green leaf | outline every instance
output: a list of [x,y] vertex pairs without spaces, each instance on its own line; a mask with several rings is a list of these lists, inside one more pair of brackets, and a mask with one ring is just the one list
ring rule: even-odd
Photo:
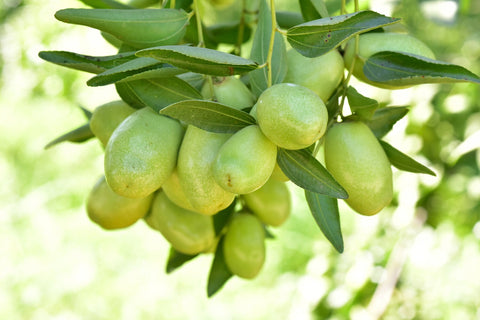
[[[272,22],[270,10],[265,0],[261,0],[259,11],[259,20],[256,32],[255,33],[250,58],[259,64],[264,64],[267,60],[271,35]],[[275,34],[271,68],[272,72],[272,85],[274,84],[281,83],[285,77],[287,70],[286,46],[282,35],[277,32]],[[249,74],[251,88],[253,93],[258,97],[268,86],[268,68],[262,68],[254,71]]]
[[434,172],[425,166],[421,164],[392,146],[385,141],[379,140],[384,150],[392,165],[400,170],[416,173],[422,173],[431,175],[435,176]]
[[87,85],[92,86],[102,86],[121,81],[129,81],[143,79],[158,78],[171,77],[186,72],[185,70],[179,69],[162,63],[155,59],[149,58],[137,58],[107,70],[101,73],[87,81]]
[[299,0],[301,12],[303,17],[305,21],[309,21],[327,17],[329,17],[328,11],[323,0]]
[[69,141],[69,142],[80,143],[89,140],[89,139],[94,137],[94,134],[91,132],[89,123],[87,123],[77,128],[62,135],[48,143],[44,148],[47,149],[59,143]]
[[337,199],[309,191],[305,189],[305,196],[312,214],[316,222],[325,236],[339,253],[344,252],[344,244],[341,229],[340,219]]
[[199,255],[188,255],[180,252],[171,247],[167,261],[166,268],[166,273],[168,274],[172,272],[183,265],[185,263],[189,261],[198,256]]
[[343,188],[317,160],[306,149],[298,150],[288,150],[279,148],[277,155],[277,162],[284,174],[294,183],[304,189],[321,194],[336,198],[344,199],[348,198],[348,194]]
[[221,234],[222,231],[228,222],[232,213],[233,213],[237,202],[236,197],[235,200],[228,207],[213,215],[213,220],[215,233],[217,236]]
[[216,102],[203,100],[191,100],[179,102],[171,105],[160,111],[160,113],[182,121],[208,131],[220,133],[234,133],[243,128],[244,127],[255,124],[255,119],[249,114],[245,112]]
[[366,61],[363,68],[364,74],[369,80],[395,86],[406,86],[427,83],[471,82],[480,83],[480,78],[463,67],[411,54],[397,52],[383,51],[370,56]]
[[288,29],[299,24],[301,24],[305,22],[301,14],[297,12],[285,11],[276,11],[276,19],[279,26],[283,29]]
[[222,76],[229,76],[246,73],[256,69],[259,66],[255,62],[235,55],[207,48],[194,47],[182,45],[176,46],[162,46],[141,50],[137,52],[137,56],[154,58],[158,60],[175,66],[184,69],[194,72],[204,74]]
[[363,120],[367,120],[371,119],[379,105],[377,101],[373,99],[366,97],[362,95],[353,87],[349,86],[347,90],[347,97],[352,113],[356,114]]
[[110,9],[132,9],[134,8],[130,6],[116,1],[110,0],[80,0],[80,1],[89,6],[93,8]]
[[115,55],[98,57],[96,56],[91,56],[65,51],[39,51],[39,57],[49,62],[70,68],[78,70],[97,74],[136,58],[135,56],[135,52],[126,52]]
[[122,99],[136,109],[148,106],[157,111],[162,109],[169,105],[180,101],[192,99],[201,99],[202,97],[200,93],[186,82],[176,77],[171,77],[167,78],[162,78],[146,79],[123,82],[119,82],[115,84],[117,91]]
[[[222,43],[235,45],[239,36],[239,32],[240,24],[238,23],[234,23],[232,24],[217,24],[206,28],[206,36],[216,43]],[[244,25],[243,35],[242,40],[242,44],[250,39],[252,30],[248,25]]]
[[287,39],[292,46],[294,48],[303,55],[311,58],[323,55],[357,34],[363,33],[374,29],[395,23],[399,21],[399,19],[390,18],[372,11],[360,11],[360,12],[315,20],[298,25],[287,30]]
[[224,285],[233,275],[228,268],[226,264],[224,259],[223,248],[223,236],[219,242],[217,246],[215,254],[211,267],[208,278],[207,289],[207,296],[210,298],[224,286]]
[[377,109],[374,114],[370,120],[365,122],[369,127],[377,138],[380,138],[384,136],[392,129],[394,124],[408,113],[407,107],[399,106],[401,107],[388,107]]

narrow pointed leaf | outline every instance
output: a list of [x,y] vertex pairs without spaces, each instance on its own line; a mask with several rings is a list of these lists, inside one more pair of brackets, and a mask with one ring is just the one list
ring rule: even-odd
[[134,80],[155,78],[170,77],[186,72],[185,70],[179,69],[162,63],[155,59],[149,58],[137,58],[107,70],[101,73],[87,81],[87,85],[92,86],[101,86],[110,84],[121,81],[130,81]]
[[[254,37],[250,58],[259,64],[264,64],[267,60],[272,27],[271,12],[265,0],[261,0],[259,11],[259,22]],[[275,35],[272,57],[272,63],[271,67],[272,73],[272,84],[281,83],[285,77],[287,71],[286,48],[284,40],[281,34],[277,33]],[[262,68],[254,71],[249,74],[251,88],[253,93],[258,97],[268,86],[268,68]]]
[[170,250],[166,265],[166,273],[168,274],[172,272],[180,267],[185,263],[189,261],[198,256],[199,255],[189,255],[182,253],[178,251],[173,248],[170,248]]
[[148,106],[157,111],[162,109],[169,105],[180,101],[194,99],[201,99],[202,97],[198,91],[186,82],[176,77],[171,77],[167,78],[160,78],[146,79],[123,82],[116,83],[116,89],[122,99],[133,107],[140,108]]
[[336,198],[346,199],[349,196],[343,188],[319,162],[305,149],[299,150],[288,150],[279,148],[277,155],[277,162],[284,174],[294,183],[304,189],[321,194]]
[[126,52],[115,55],[97,57],[99,56],[91,56],[65,51],[40,51],[39,57],[49,62],[70,68],[91,73],[97,74],[136,58],[135,56],[135,52]]
[[302,15],[305,20],[305,21],[309,21],[327,17],[329,16],[328,11],[325,4],[323,0],[299,0],[300,7]]
[[312,214],[317,224],[325,236],[339,253],[344,252],[344,244],[341,229],[340,219],[337,199],[309,191],[305,190],[306,199]]
[[236,132],[244,127],[255,124],[255,119],[249,114],[243,111],[215,102],[203,100],[191,100],[180,102],[170,105],[162,110],[160,113],[182,121],[208,131],[220,133],[232,133]]
[[218,237],[219,236],[224,228],[227,224],[231,216],[231,215],[234,211],[236,204],[236,198],[228,207],[213,215],[213,220],[215,233]]
[[163,46],[145,49],[137,52],[137,56],[144,57],[150,57],[183,69],[198,73],[219,76],[229,76],[243,74],[254,70],[259,66],[255,62],[235,55],[207,48],[194,47],[182,45],[176,46]]
[[466,69],[460,66],[446,63],[411,54],[397,52],[383,51],[370,56],[366,61],[363,68],[365,75],[369,80],[383,83],[395,86],[404,86],[428,83],[472,82],[476,83],[480,83],[480,78]]
[[391,18],[372,11],[361,11],[356,13],[324,18],[315,20],[298,25],[291,28],[287,31],[287,39],[292,46],[294,48],[303,55],[307,57],[315,57],[320,56],[335,48],[355,35],[398,22],[399,19]]
[[431,175],[435,176],[434,172],[425,166],[403,153],[386,142],[381,140],[379,140],[384,150],[392,165],[400,170],[416,173],[422,173]]
[[363,120],[367,120],[371,119],[379,105],[377,101],[373,99],[366,97],[361,94],[353,87],[349,86],[347,90],[347,97],[351,110],[354,114],[359,116]]
[[207,290],[207,296],[210,298],[224,286],[224,285],[233,275],[228,268],[226,264],[224,259],[223,248],[223,238],[221,238],[218,244],[208,277]]
[[89,123],[87,123],[73,130],[62,135],[48,143],[44,148],[47,149],[59,143],[69,141],[69,142],[80,143],[89,140],[89,139],[94,137],[94,135],[90,129],[90,127]]
[[369,127],[377,138],[380,138],[384,136],[392,129],[394,124],[408,113],[407,107],[387,107],[383,108],[377,109],[371,119],[365,122]]
[[89,6],[93,8],[110,9],[132,9],[134,8],[130,6],[116,1],[110,0],[80,0],[80,1]]
[[80,106],[79,108],[81,109],[84,115],[87,119],[88,121],[92,116],[92,112],[89,110],[85,108]]

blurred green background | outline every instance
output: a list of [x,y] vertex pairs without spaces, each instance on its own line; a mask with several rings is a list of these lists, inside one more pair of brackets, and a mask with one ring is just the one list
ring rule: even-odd
[[[310,216],[300,190],[292,186],[294,209],[291,219],[275,232],[276,239],[267,244],[267,262],[258,278],[252,281],[233,279],[212,299],[206,299],[206,281],[212,256],[201,256],[168,276],[164,271],[168,247],[163,237],[140,222],[126,230],[110,232],[102,230],[88,220],[84,206],[85,197],[102,172],[103,162],[101,144],[93,140],[83,144],[62,144],[46,151],[42,147],[57,136],[85,122],[80,106],[92,110],[98,105],[118,98],[113,87],[92,88],[85,85],[89,75],[43,62],[37,55],[40,50],[65,50],[94,55],[114,54],[95,30],[60,23],[53,18],[54,12],[65,7],[81,7],[78,1],[3,0],[0,5],[0,137],[0,319],[385,319],[480,319],[480,86],[471,84],[422,85],[414,88],[389,92],[353,82],[360,92],[390,104],[412,106],[408,118],[399,122],[387,138],[393,145],[434,169],[436,178],[395,171],[396,202],[375,217],[361,217],[342,205],[341,214],[346,251],[339,255],[325,239]],[[404,26],[433,49],[438,59],[462,65],[478,75],[480,71],[480,1],[394,1],[361,1],[361,7],[402,18]],[[279,8],[298,10],[296,1],[278,1]],[[339,1],[327,1],[333,9]]]

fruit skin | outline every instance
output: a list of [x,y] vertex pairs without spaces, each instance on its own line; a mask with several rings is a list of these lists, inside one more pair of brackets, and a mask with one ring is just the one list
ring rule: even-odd
[[228,7],[233,4],[235,0],[208,0],[209,3],[216,8],[221,9],[219,8],[224,8]]
[[214,244],[215,236],[213,221],[212,217],[204,215],[179,207],[169,200],[164,192],[159,192],[155,197],[153,201],[150,214],[146,218],[148,224],[155,229],[159,231],[170,243],[174,249],[182,253],[191,255],[200,253],[208,249]]
[[291,208],[291,204],[290,193],[285,183],[270,178],[261,188],[251,193],[243,195],[246,204],[251,211],[265,224],[277,227],[281,225],[286,221],[290,214]]
[[275,166],[276,161],[277,149],[276,145],[266,138],[257,125],[252,125],[244,128],[237,132],[228,140],[223,145],[220,149],[213,165],[213,175],[217,183],[223,188],[231,193],[244,194],[252,192],[263,186],[271,175]]
[[178,156],[177,172],[180,185],[189,201],[193,209],[197,212],[208,215],[212,215],[227,207],[233,202],[235,195],[227,191],[220,186],[214,178],[212,166],[221,147],[232,135],[228,134],[212,133],[190,125],[187,128]]
[[120,195],[131,198],[142,198],[159,189],[175,168],[178,150],[183,136],[184,130],[178,121],[158,114],[149,108],[143,108],[132,114],[119,125],[112,135],[106,147],[105,152],[104,164],[106,179],[113,191]]
[[265,259],[265,231],[259,219],[254,215],[246,213],[239,213],[233,216],[225,236],[223,246],[224,259],[227,266],[232,273],[242,278],[251,279],[257,276],[263,266]]
[[[215,97],[218,102],[239,110],[253,106],[255,101],[253,95],[244,83],[240,79],[233,77],[213,77],[213,92]],[[201,90],[202,96],[206,99],[213,99],[209,82],[206,80]]]
[[279,166],[277,162],[272,173],[271,178],[272,179],[282,182],[290,181],[291,180],[287,177]]
[[[359,59],[356,59],[353,71],[353,75],[360,80],[364,82],[381,88],[390,89],[400,89],[410,87],[409,85],[405,85],[392,83],[387,84],[371,81],[364,75],[363,70],[364,62],[372,55],[378,52],[385,51],[404,52],[418,55],[432,59],[436,59],[434,53],[423,42],[412,36],[407,34],[393,33],[368,33],[368,34],[359,35],[358,54]],[[355,48],[355,40],[353,39],[347,43],[344,56],[345,66],[347,70],[349,70],[353,60]]]
[[153,199],[153,195],[150,195],[144,198],[133,199],[120,196],[111,190],[106,181],[104,176],[102,176],[91,190],[87,200],[87,214],[91,220],[103,228],[108,230],[125,228],[133,224],[146,215],[150,208],[151,203]]
[[110,137],[117,126],[131,114],[136,111],[136,110],[121,100],[117,101],[113,101],[102,105],[98,107],[93,111],[92,116],[90,120],[90,128],[92,132],[100,141],[104,148],[106,146]]
[[182,187],[181,186],[177,168],[176,167],[170,176],[162,185],[162,189],[170,200],[175,204],[180,207],[184,208],[188,210],[195,211],[191,204]]
[[327,169],[338,182],[344,187],[350,197],[345,200],[350,207],[362,215],[373,215],[377,213],[390,203],[393,196],[392,173],[390,162],[377,139],[367,125],[361,122],[345,122],[335,125],[330,128],[326,135],[325,142],[325,160]]
[[283,83],[274,85],[263,92],[260,96],[256,104],[256,116],[259,125],[262,131],[269,139],[280,147],[287,149],[295,150],[305,148],[311,145],[323,136],[327,127],[328,117],[328,113],[324,103],[314,92],[309,89],[299,85],[287,83]]
[[332,50],[321,56],[313,58],[309,58],[302,55],[292,48],[287,51],[287,60],[288,70],[284,80],[285,83],[292,83],[304,86],[312,90],[325,102],[327,101],[341,81],[344,74],[344,62],[342,57],[337,50]]

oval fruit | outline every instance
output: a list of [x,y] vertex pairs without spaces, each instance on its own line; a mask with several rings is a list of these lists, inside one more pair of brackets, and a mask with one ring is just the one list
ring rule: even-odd
[[350,197],[345,200],[350,207],[359,213],[365,215],[373,215],[377,213],[390,203],[393,196],[392,173],[390,162],[377,139],[367,125],[361,122],[345,122],[335,125],[330,128],[326,135],[325,144],[325,160],[327,169],[338,182],[342,185]]
[[[209,83],[206,80],[201,90],[202,96],[206,99],[212,99],[214,96],[218,102],[240,110],[246,108],[252,107],[254,103],[254,96],[243,82],[239,79],[233,76],[229,77],[213,77],[213,88],[211,88]],[[213,97],[212,94],[211,89],[213,89]]]
[[[381,88],[392,89],[399,89],[409,87],[401,84],[397,85],[391,83],[387,84],[370,81],[364,74],[363,70],[364,62],[372,55],[378,52],[385,51],[401,52],[414,54],[432,59],[436,59],[434,53],[420,40],[408,34],[392,33],[367,33],[359,36],[358,51],[358,57],[355,61],[353,72],[353,75],[360,80],[367,83]],[[353,60],[355,48],[355,39],[351,39],[347,44],[344,56],[346,70],[349,70]]]
[[265,224],[277,227],[284,223],[290,215],[291,207],[290,193],[285,183],[270,178],[261,188],[251,193],[243,195],[246,204],[251,211]]
[[127,227],[133,224],[138,220],[145,216],[149,210],[154,195],[150,195],[144,198],[133,199],[120,196],[111,190],[106,181],[104,176],[102,176],[95,185],[91,191],[87,200],[87,212],[90,219],[104,229],[118,229]]
[[269,139],[280,147],[287,149],[295,150],[305,148],[311,145],[323,136],[325,132],[328,120],[328,113],[324,103],[314,92],[309,89],[299,85],[287,83],[283,83],[274,85],[263,92],[260,96],[256,104],[256,116],[259,125],[262,131]]
[[175,204],[179,206],[188,210],[195,211],[191,204],[182,187],[181,186],[177,168],[176,167],[170,176],[162,185],[162,189],[170,200]]
[[90,128],[92,132],[100,141],[104,147],[106,146],[110,137],[117,126],[131,114],[136,111],[136,110],[121,100],[113,101],[102,105],[98,107],[93,111],[92,116],[90,120]]
[[279,166],[277,162],[272,173],[271,178],[272,179],[283,182],[289,181],[290,180],[285,174]]
[[187,129],[179,151],[178,158],[177,169],[179,182],[182,189],[194,210],[203,214],[212,215],[227,207],[233,202],[235,195],[223,189],[214,179],[212,166],[221,147],[229,138],[231,134],[224,134],[209,132],[191,125],[188,125]]
[[176,205],[168,199],[164,192],[159,192],[153,201],[150,215],[148,217],[148,224],[158,231],[167,239],[174,249],[182,253],[192,255],[202,252],[208,249],[214,244],[215,236],[213,221],[212,217],[200,214],[180,207]]
[[184,130],[178,121],[158,114],[149,108],[143,108],[132,114],[119,125],[112,135],[106,147],[104,162],[106,180],[113,191],[122,196],[133,198],[142,198],[157,190],[172,173],[175,167],[178,151],[183,135]]
[[250,279],[254,278],[260,272],[265,260],[265,242],[264,244],[265,232],[263,226],[257,217],[251,214],[245,213],[240,213],[233,216],[225,236],[223,246],[223,250],[225,262],[229,270],[234,274],[240,277]]
[[292,83],[304,86],[310,89],[314,92],[325,102],[327,101],[341,81],[344,74],[344,62],[342,57],[337,50],[332,50],[321,56],[313,58],[309,58],[302,55],[292,48],[286,52],[287,55],[288,70],[284,80],[285,83]]
[[263,186],[271,175],[275,166],[276,160],[277,149],[276,145],[266,138],[258,126],[252,125],[242,129],[229,138],[220,149],[213,165],[213,175],[217,183],[224,189],[232,193],[240,194],[244,194],[252,192]]

